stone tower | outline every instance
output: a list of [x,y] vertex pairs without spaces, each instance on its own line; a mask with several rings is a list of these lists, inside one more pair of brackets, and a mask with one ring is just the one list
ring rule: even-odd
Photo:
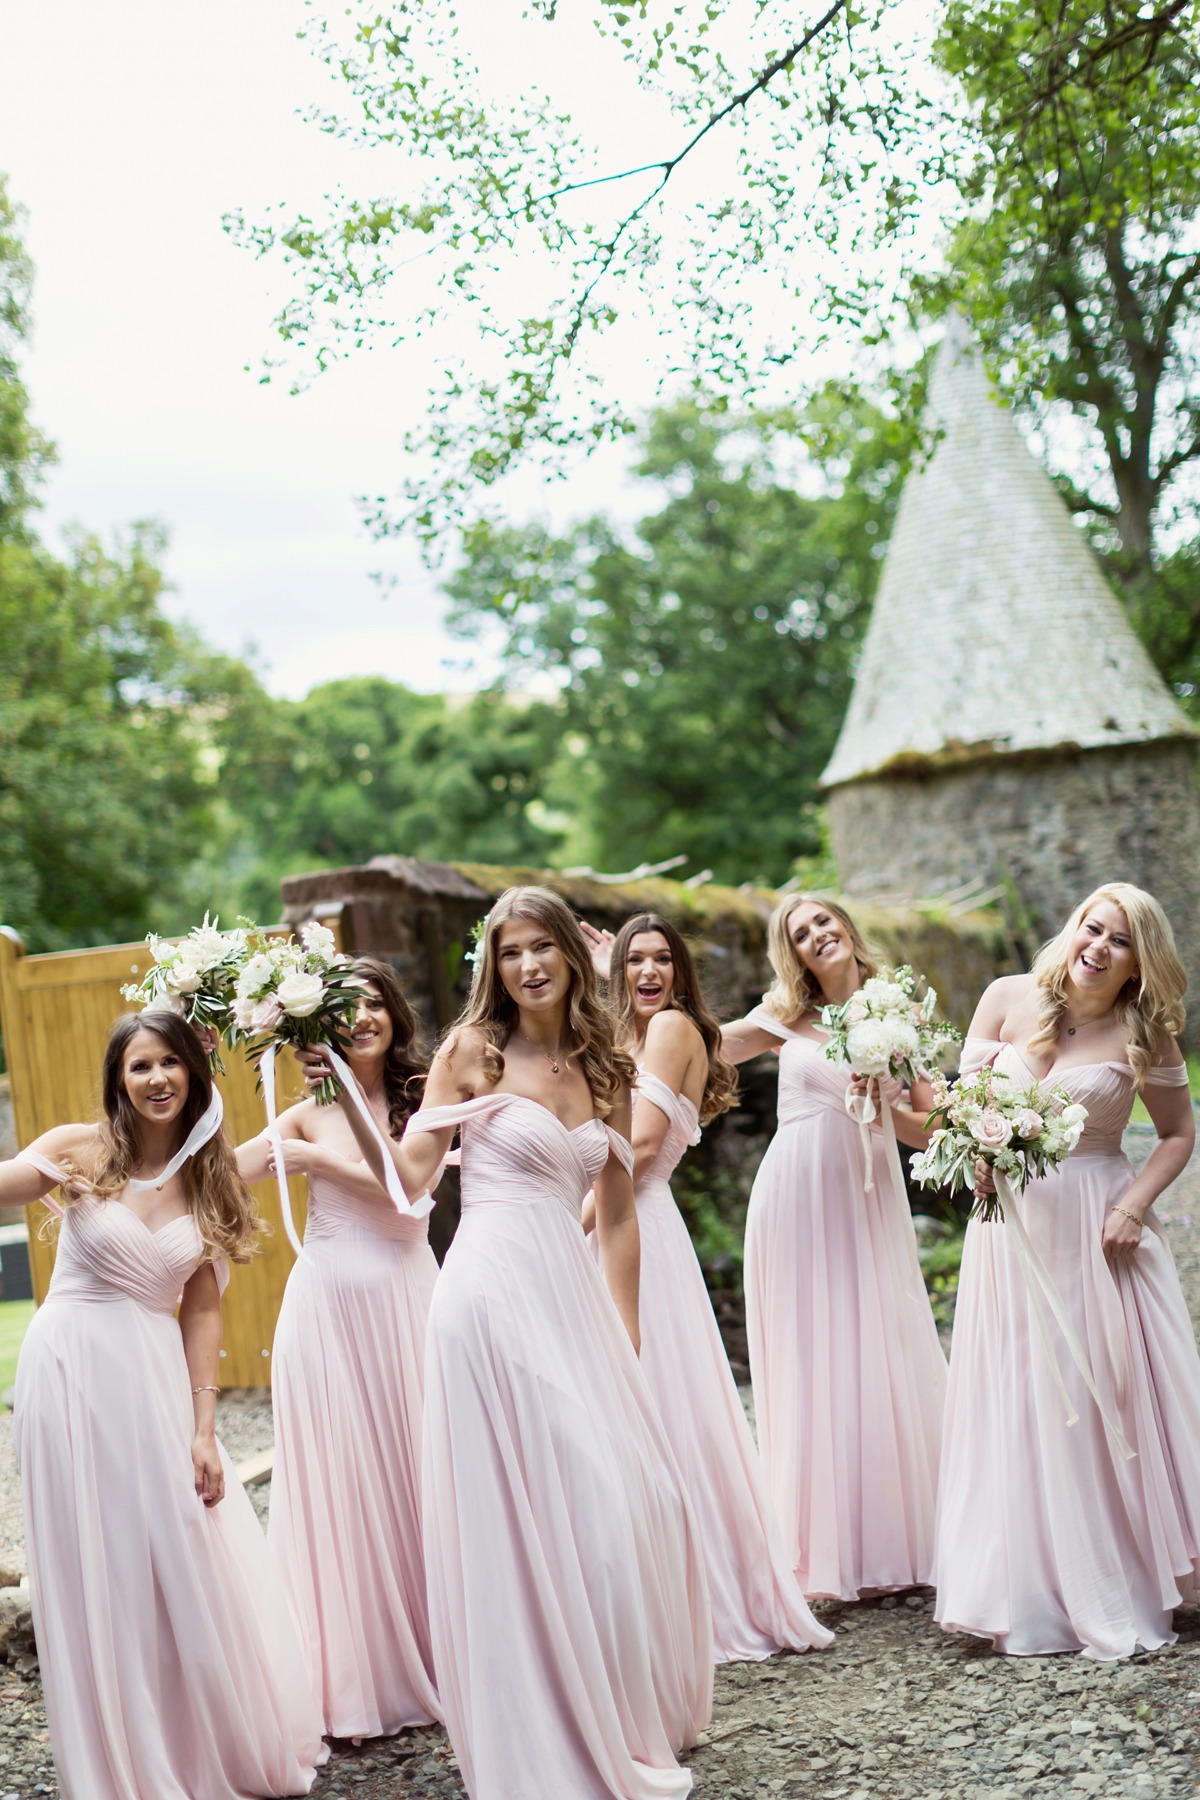
[[1154,892],[1170,915],[1191,980],[1195,1028],[1200,1028],[1200,802],[1194,732],[1152,664],[1060,498],[987,381],[962,320],[953,319],[940,348],[930,384],[930,414],[941,435],[929,462],[906,481],[846,721],[822,781],[829,794],[834,849],[846,894],[933,896],[972,880],[1003,884],[1039,938],[1053,934],[1076,901],[1105,879],[1127,879]]

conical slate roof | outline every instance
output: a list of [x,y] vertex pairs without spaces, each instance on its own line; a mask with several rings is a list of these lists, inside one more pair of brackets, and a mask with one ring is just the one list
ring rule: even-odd
[[1010,413],[996,400],[962,319],[953,318],[938,352],[930,384],[930,414],[944,432],[927,465],[909,476],[903,492],[850,705],[822,786],[831,787],[866,776],[943,766],[988,756],[1071,747],[1089,748],[1192,735],[1190,727],[1147,655],[1051,481],[1030,454]]

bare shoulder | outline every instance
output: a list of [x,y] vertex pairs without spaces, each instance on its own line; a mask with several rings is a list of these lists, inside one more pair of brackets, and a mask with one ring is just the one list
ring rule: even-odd
[[1157,1068],[1179,1067],[1184,1065],[1185,1060],[1177,1040],[1170,1033],[1165,1033],[1159,1043],[1153,1066]]
[[656,1014],[649,1020],[646,1035],[647,1048],[692,1052],[698,1045],[703,1047],[703,1040],[695,1023],[680,1010],[670,1008]]
[[482,1027],[466,1025],[455,1028],[438,1048],[433,1058],[426,1087],[426,1104],[445,1104],[452,1092],[461,1097],[471,1097],[482,1091],[490,1091],[499,1077],[499,1059],[494,1046]]
[[310,1097],[289,1107],[279,1115],[278,1124],[282,1136],[310,1140],[312,1128],[316,1123],[319,1113],[318,1102]]
[[970,1029],[970,1036],[999,1039],[1003,1025],[1012,1014],[1032,1000],[1035,989],[1034,976],[1026,973],[1000,977],[990,984],[979,1001]]
[[44,1159],[59,1165],[69,1163],[86,1173],[91,1169],[98,1151],[100,1136],[99,1126],[95,1124],[72,1123],[53,1128],[33,1141],[27,1148]]

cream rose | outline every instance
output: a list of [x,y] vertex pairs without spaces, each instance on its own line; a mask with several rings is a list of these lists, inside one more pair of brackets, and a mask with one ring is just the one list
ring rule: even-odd
[[983,1109],[975,1123],[974,1132],[978,1141],[985,1149],[1001,1149],[1009,1144],[1013,1135],[1013,1126],[997,1108],[989,1106]]
[[308,1017],[319,1008],[324,994],[324,984],[319,976],[294,969],[282,978],[276,990],[277,999],[284,1012],[292,1017]]
[[253,1004],[249,1017],[249,1029],[256,1034],[271,1032],[277,1028],[285,1016],[284,1010],[275,995],[268,995]]

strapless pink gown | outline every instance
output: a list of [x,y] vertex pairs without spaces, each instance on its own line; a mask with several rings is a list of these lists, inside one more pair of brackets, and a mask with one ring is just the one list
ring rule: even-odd
[[276,1443],[268,1534],[300,1632],[326,1731],[340,1739],[388,1734],[442,1717],[433,1678],[420,1515],[420,1454],[426,1322],[438,1266],[428,1242],[428,1220],[401,1216],[385,1196],[378,1202],[360,1198],[322,1177],[312,1178],[303,1253],[289,1275],[275,1335],[272,1380]]
[[[762,1659],[782,1650],[827,1646],[834,1638],[811,1614],[787,1557],[762,1468],[730,1368],[697,1257],[668,1182],[685,1149],[701,1136],[696,1106],[653,1074],[642,1072],[638,1082],[637,1105],[653,1104],[670,1122],[654,1166],[635,1189],[641,1241],[641,1366],[658,1407],[697,1517],[704,1549],[717,1662]],[[599,1253],[594,1234],[589,1242],[598,1263]]]
[[[1002,1652],[1029,1655],[1073,1650],[1104,1661],[1173,1641],[1171,1609],[1194,1596],[1200,1565],[1200,1357],[1170,1250],[1152,1212],[1134,1258],[1114,1271],[1101,1252],[1102,1223],[1135,1179],[1120,1144],[1135,1094],[1130,1069],[1120,1062],[1067,1068],[1053,1077],[1090,1111],[1083,1138],[1058,1173],[1030,1184],[1017,1203],[1027,1229],[1065,1303],[1105,1408],[1137,1455],[1128,1462],[1103,1421],[1048,1309],[1042,1308],[1064,1381],[1080,1418],[1069,1427],[1008,1230],[1001,1222],[969,1224],[964,1251],[954,1329],[936,1560],[937,1618],[947,1628],[990,1637]],[[1034,1079],[1012,1045],[968,1039],[964,1069],[988,1062],[1025,1084]],[[1152,1071],[1151,1080],[1187,1082],[1181,1068]]]
[[851,1070],[828,1060],[822,1044],[791,1031],[760,1005],[748,1020],[780,1038],[778,1128],[756,1175],[747,1213],[744,1272],[750,1364],[760,1451],[787,1546],[805,1595],[853,1599],[863,1591],[897,1589],[929,1581],[932,1567],[937,1477],[948,1370],[924,1287],[913,1291],[913,1229],[907,1198],[895,1194],[881,1136],[873,1134],[874,1190],[866,1194],[861,1130],[844,1109]]
[[415,1114],[407,1133],[462,1126],[462,1216],[436,1288],[429,1320],[423,1475],[426,1558],[435,1664],[447,1725],[471,1800],[674,1800],[691,1790],[691,1774],[676,1761],[710,1717],[712,1628],[698,1534],[666,1436],[619,1315],[587,1250],[579,1219],[583,1198],[614,1150],[630,1164],[630,1145],[597,1119],[569,1132],[547,1109],[524,1097],[502,1093]]
[[[154,1233],[123,1202],[86,1197],[65,1210],[49,1294],[30,1324],[17,1367],[14,1433],[20,1470],[34,1622],[58,1782],[65,1800],[227,1800],[307,1794],[327,1753],[288,1607],[252,1506],[223,1452],[227,1496],[208,1510],[195,1493],[190,1448],[194,1430],[191,1385],[174,1308],[204,1251],[193,1221],[185,1215]],[[34,1155],[21,1153],[46,1173],[60,1173]]]

